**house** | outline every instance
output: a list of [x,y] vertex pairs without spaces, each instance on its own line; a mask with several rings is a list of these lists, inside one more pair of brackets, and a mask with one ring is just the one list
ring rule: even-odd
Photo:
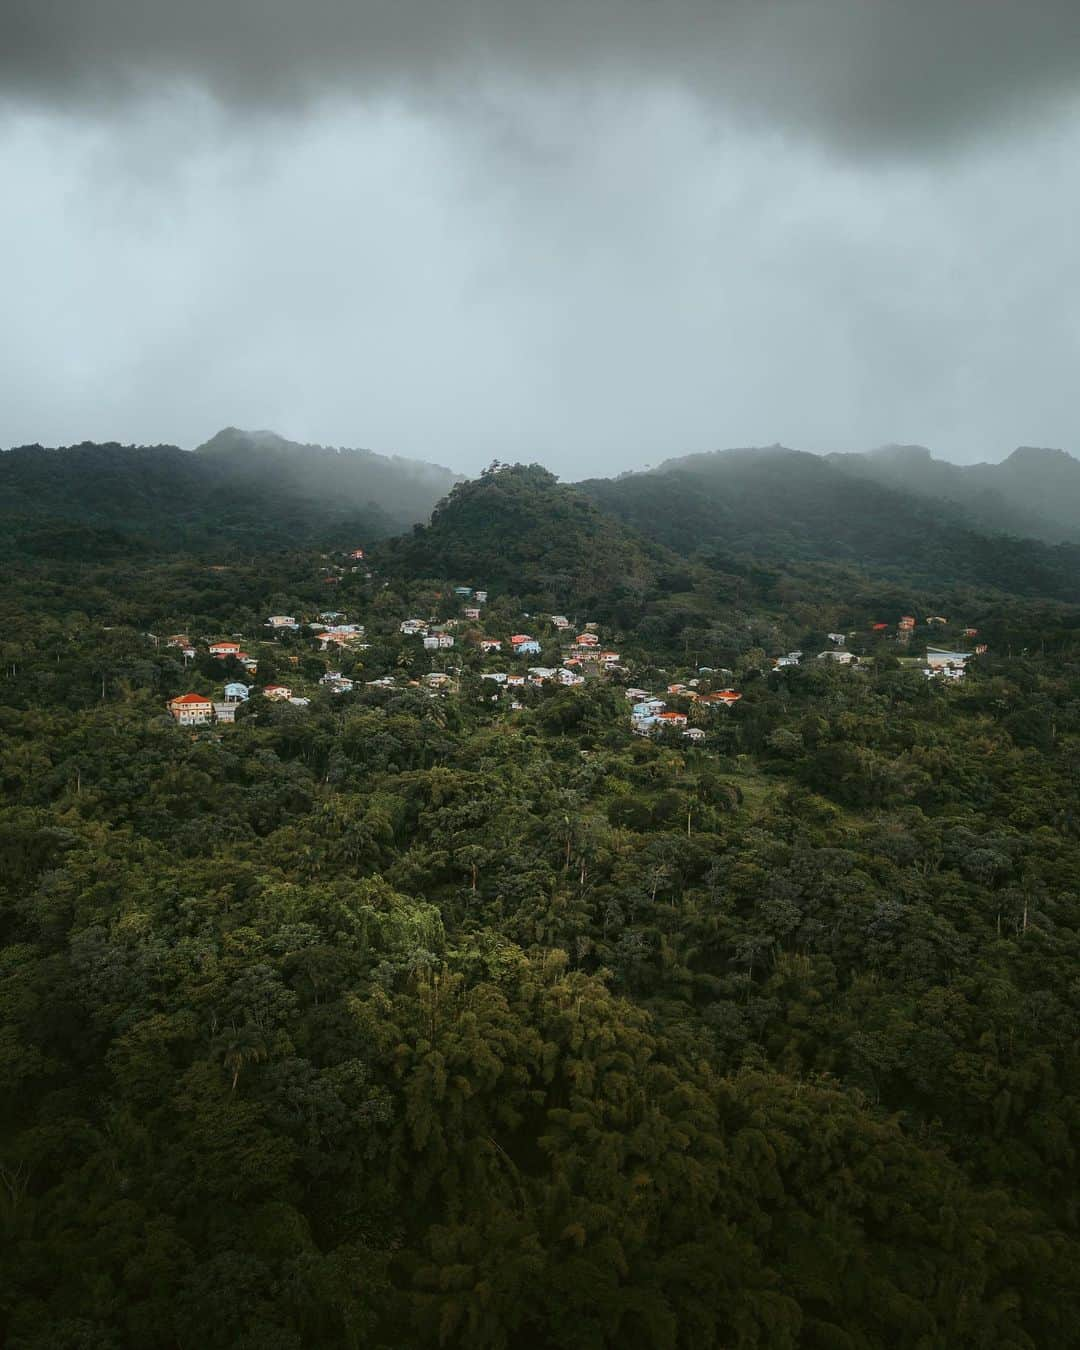
[[575,639],[576,646],[594,648],[599,645],[599,637],[594,633],[586,631],[578,635]]
[[264,687],[262,691],[263,696],[268,699],[274,701],[286,701],[292,698],[292,691],[289,687],[277,684],[272,684]]
[[649,698],[633,706],[631,712],[634,719],[652,718],[665,709],[666,705],[663,700],[655,698]]
[[696,727],[686,729],[682,733],[683,737],[694,742],[699,742],[705,740],[706,734],[704,730]]
[[986,654],[988,650],[988,645],[985,643],[975,645],[974,652],[975,655],[982,655]]
[[536,683],[542,683],[554,678],[557,672],[554,668],[538,667],[532,667],[528,669],[528,674],[531,680]]
[[506,672],[495,672],[491,673],[485,673],[481,675],[481,679],[493,681],[498,684],[502,684],[506,682],[508,678]]
[[214,713],[214,705],[211,699],[197,693],[191,692],[172,699],[167,704],[168,710],[180,726],[200,725],[210,722]]
[[550,622],[556,629],[563,630],[570,626],[569,620],[565,615],[550,615]]
[[798,666],[799,660],[790,656],[785,656],[777,659],[776,663],[774,668],[778,669],[787,667]]
[[931,648],[927,649],[927,675],[939,675],[949,678],[962,678],[971,653]]
[[364,635],[365,630],[363,625],[357,624],[340,624],[326,629],[318,635],[317,639],[323,651],[331,645],[344,646],[358,644]]
[[169,637],[166,642],[167,647],[175,647],[186,648],[190,647],[191,643],[190,637],[185,634],[176,634]]
[[257,671],[258,663],[256,659],[252,658],[245,653],[241,653],[237,658],[247,673],[254,675]]
[[678,728],[686,725],[688,719],[685,713],[674,711],[662,711],[657,714],[656,719],[657,723],[663,727],[674,727]]
[[415,618],[403,620],[399,626],[399,630],[402,634],[411,636],[425,634],[428,629],[428,622],[421,619]]
[[305,697],[297,696],[291,696],[287,701],[292,705],[298,707],[306,707],[310,705],[310,699]]
[[241,655],[241,645],[235,642],[223,641],[209,645],[209,650],[210,654],[221,659],[229,657],[235,657],[239,659]]
[[887,623],[875,623],[871,626],[873,632],[882,632],[887,630],[889,626]]
[[945,626],[948,622],[947,618],[942,616],[931,616],[926,619],[927,625],[936,626]]
[[632,702],[639,702],[650,697],[649,692],[643,689],[631,687],[625,690],[625,697]]
[[670,685],[669,684],[667,692],[673,694],[680,694],[686,692],[687,686],[683,683],[674,683]]
[[621,655],[617,652],[605,651],[599,653],[598,658],[604,665],[613,665],[618,663]]
[[732,706],[742,698],[742,693],[731,689],[726,689],[706,695],[701,701],[714,706],[723,706],[728,707]]
[[564,667],[560,669],[557,674],[557,679],[561,685],[569,687],[577,686],[585,683],[585,677],[575,672]]
[[515,653],[519,655],[526,654],[540,654],[541,650],[541,645],[536,639],[530,636],[521,634],[512,636],[511,640]]
[[831,632],[826,635],[828,640],[832,642],[837,646],[843,646],[845,643],[845,634],[838,632]]
[[351,692],[355,682],[338,672],[328,672],[321,678],[320,683],[328,688],[332,693],[337,694]]
[[454,637],[446,633],[428,634],[423,639],[423,645],[426,650],[439,650],[452,648],[454,645]]
[[466,619],[475,620],[479,620],[481,615],[481,610],[477,607],[473,606],[464,608],[464,615]]
[[466,586],[461,586],[454,588],[454,594],[460,597],[469,598],[473,595],[473,588]]
[[240,682],[230,682],[225,684],[224,689],[224,698],[226,703],[233,704],[247,700],[249,696],[249,691],[248,686]]
[[423,683],[428,686],[434,688],[441,688],[450,685],[452,681],[450,675],[440,672],[431,672],[423,676]]
[[525,675],[515,674],[507,674],[505,682],[508,687],[520,687],[525,685],[526,679]]
[[915,629],[916,623],[915,616],[905,615],[900,618],[898,625],[898,630],[910,632]]
[[475,599],[479,605],[487,602],[488,592],[485,590],[476,590],[475,595]]
[[389,675],[365,682],[368,687],[385,688],[393,688],[395,684],[395,678]]
[[275,631],[282,630],[298,631],[300,626],[295,617],[284,615],[272,615],[267,620],[264,626],[269,627]]
[[356,548],[347,554],[348,558],[358,561],[362,561],[365,557],[363,548]]
[[193,660],[196,655],[196,649],[192,646],[187,646],[183,648],[181,653],[185,660]]
[[234,723],[237,709],[236,703],[224,702],[216,702],[213,704],[215,719],[216,722],[228,724]]
[[848,651],[831,649],[819,653],[817,657],[818,661],[829,661],[839,664],[849,665],[857,660],[856,655]]
[[501,651],[501,640],[493,639],[481,639],[480,644],[481,650],[486,653],[492,652]]
[[324,611],[319,614],[319,619],[328,624],[333,624],[340,620],[344,620],[347,617],[345,613],[340,611]]
[[968,627],[963,630],[963,635],[966,637],[973,637],[978,635],[978,629],[973,627]]

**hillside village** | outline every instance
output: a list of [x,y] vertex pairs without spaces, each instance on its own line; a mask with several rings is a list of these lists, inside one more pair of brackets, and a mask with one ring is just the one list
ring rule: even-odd
[[[177,650],[186,664],[208,677],[207,659],[221,667],[220,680],[202,678],[202,690],[190,689],[166,701],[167,710],[179,727],[229,726],[253,696],[303,710],[319,697],[337,698],[364,689],[414,688],[433,698],[460,697],[468,686],[477,701],[515,714],[527,706],[526,699],[545,688],[574,689],[600,680],[621,691],[629,705],[627,727],[638,736],[676,735],[695,744],[707,742],[716,717],[734,708],[744,696],[731,669],[703,666],[660,672],[674,677],[660,687],[641,677],[655,668],[649,652],[622,655],[623,639],[604,633],[599,622],[558,613],[489,612],[487,587],[465,584],[449,586],[437,595],[439,615],[389,614],[377,600],[389,583],[376,576],[360,547],[346,552],[343,562],[320,567],[323,581],[338,584],[344,575],[359,572],[368,587],[361,623],[344,610],[322,609],[310,614],[268,614],[259,633],[194,638],[186,632],[169,635],[164,645]],[[764,657],[752,674],[778,678],[809,661],[865,672],[882,656],[882,643],[891,643],[902,667],[919,670],[928,680],[961,681],[971,658],[987,653],[976,628],[962,627],[957,633],[969,646],[937,647],[929,640],[955,630],[944,617],[903,615],[891,624],[874,620],[865,631],[828,632],[828,647],[811,656],[797,649]],[[925,656],[909,655],[921,631],[926,634]],[[273,678],[264,678],[267,664],[273,668]]]

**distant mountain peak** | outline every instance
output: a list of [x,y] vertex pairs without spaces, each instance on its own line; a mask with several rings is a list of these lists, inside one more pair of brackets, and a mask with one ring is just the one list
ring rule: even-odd
[[1063,449],[1046,447],[1019,446],[1002,463],[1020,466],[1079,464],[1076,458]]

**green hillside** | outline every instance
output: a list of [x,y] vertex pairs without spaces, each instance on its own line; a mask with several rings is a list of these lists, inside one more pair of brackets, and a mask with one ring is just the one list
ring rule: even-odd
[[958,583],[991,587],[1017,594],[1072,599],[1080,588],[1080,547],[1054,544],[981,530],[954,505],[929,500],[839,469],[828,459],[779,447],[719,452],[670,461],[653,471],[585,481],[578,486],[601,508],[651,538],[686,555],[720,553],[754,557],[771,563],[826,562],[853,565],[879,576],[921,584]]
[[430,524],[379,549],[377,556],[389,567],[414,577],[444,577],[513,594],[555,607],[575,602],[584,605],[615,602],[621,598],[643,596],[675,560],[666,548],[649,542],[600,509],[580,491],[559,483],[555,476],[537,465],[494,466],[476,479],[459,484],[435,510]]
[[5,526],[4,548],[53,556],[237,547],[248,549],[274,544],[368,542],[394,534],[425,517],[455,479],[449,471],[412,461],[392,459],[364,452],[331,452],[274,439],[249,443],[242,433],[224,432],[194,454],[170,445],[147,447],[86,443],[51,450],[35,444],[0,453],[0,523]]

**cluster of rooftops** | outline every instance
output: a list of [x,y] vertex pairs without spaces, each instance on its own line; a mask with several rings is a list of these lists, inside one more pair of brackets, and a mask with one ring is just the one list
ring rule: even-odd
[[[558,644],[559,665],[531,665],[523,671],[486,671],[480,677],[497,687],[491,697],[497,699],[500,691],[550,683],[573,686],[585,683],[586,673],[600,674],[622,671],[619,652],[605,649],[595,623],[584,623],[582,631],[569,638],[563,635],[573,628],[567,615],[553,614],[542,616],[557,637],[542,639],[523,631],[505,637],[477,636],[475,626],[465,636],[487,656],[506,651],[520,657],[536,656]],[[271,614],[263,625],[275,635],[309,630],[323,650],[366,650],[365,625],[351,622],[343,611],[323,610],[316,620],[301,620],[290,614]],[[489,592],[460,585],[452,590],[454,597],[463,603],[463,618],[435,619],[407,618],[398,624],[401,635],[420,638],[426,650],[443,650],[455,647],[454,630],[464,623],[478,624]],[[250,686],[235,680],[226,683],[221,699],[190,692],[168,701],[168,710],[180,725],[200,725],[210,722],[233,722],[237,707],[250,696]],[[624,692],[631,705],[632,730],[646,736],[668,727],[680,730],[690,740],[700,740],[706,734],[700,726],[689,726],[689,713],[667,706],[667,700],[644,689],[629,688]],[[703,691],[700,678],[669,685],[666,694],[680,698],[690,708],[732,707],[743,695],[733,688]],[[928,646],[924,674],[954,679],[961,678],[970,657],[986,651],[982,643],[971,652]],[[221,660],[234,659],[254,678],[259,664],[238,640],[224,639],[207,644],[208,654]],[[852,665],[863,659],[847,649],[847,640],[858,633],[829,632],[830,648],[818,653],[817,660]],[[311,702],[286,685],[272,682],[259,691],[265,698],[302,707]],[[327,670],[317,682],[334,695],[352,691],[357,681],[341,672]],[[435,671],[411,682],[438,692],[453,683],[449,673]],[[166,641],[190,660],[198,654],[187,634],[175,634]],[[908,641],[918,624],[914,616],[904,614],[895,625],[897,641]],[[795,650],[772,661],[776,672],[802,663],[804,652]],[[392,687],[397,683],[393,674],[364,682],[371,687]],[[943,616],[930,616],[923,621],[929,629],[946,627],[948,621]],[[880,634],[891,627],[888,623],[873,623],[870,631]],[[977,628],[964,628],[964,637],[977,637]],[[715,675],[710,667],[701,667],[700,674]],[[348,556],[362,559],[359,548]]]

